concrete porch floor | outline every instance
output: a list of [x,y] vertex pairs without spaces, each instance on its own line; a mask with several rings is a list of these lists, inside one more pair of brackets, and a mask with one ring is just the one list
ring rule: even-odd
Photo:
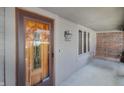
[[117,75],[117,71],[110,68],[106,66],[103,65],[105,64],[110,65],[110,64],[112,65],[116,67],[117,67],[117,64],[119,63],[114,63],[113,61],[112,64],[110,63],[112,62],[106,62],[105,60],[95,60],[97,59],[93,60],[93,62],[91,62],[77,71],[66,80],[61,83],[60,85],[63,86],[119,86],[124,85],[124,78],[123,76],[119,76]]

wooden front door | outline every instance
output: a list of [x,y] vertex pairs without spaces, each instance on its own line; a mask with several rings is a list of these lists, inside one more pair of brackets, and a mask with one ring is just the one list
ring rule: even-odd
[[35,14],[23,10],[17,9],[16,8],[17,24],[17,85],[53,85],[54,82],[53,77],[54,77],[53,74],[53,20],[49,18],[45,17]]

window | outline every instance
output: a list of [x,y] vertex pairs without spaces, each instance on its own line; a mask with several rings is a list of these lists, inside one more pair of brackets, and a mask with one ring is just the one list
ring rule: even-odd
[[84,32],[84,53],[86,53],[86,32]]
[[78,54],[82,54],[82,31],[79,30],[79,49]]
[[79,35],[79,45],[77,46],[79,46],[78,50],[78,54],[80,54],[85,53],[90,51],[90,33],[85,31],[84,32],[80,30],[79,29],[78,35],[79,33],[78,37]]
[[90,51],[90,33],[88,31],[88,51]]

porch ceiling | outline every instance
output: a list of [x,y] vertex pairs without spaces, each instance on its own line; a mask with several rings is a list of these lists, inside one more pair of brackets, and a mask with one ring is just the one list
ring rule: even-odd
[[83,25],[92,29],[96,31],[105,31],[118,29],[119,26],[123,24],[124,18],[124,8],[116,7],[77,7],[79,8],[72,7],[66,8],[68,7],[42,7],[42,8],[58,15],[69,20],[79,24]]

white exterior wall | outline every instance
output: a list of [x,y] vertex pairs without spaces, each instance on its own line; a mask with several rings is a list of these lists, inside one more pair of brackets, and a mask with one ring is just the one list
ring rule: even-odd
[[16,29],[15,25],[16,27],[15,22],[15,8],[5,8],[5,72],[6,70],[5,75],[6,85],[12,86],[16,84],[16,30],[14,29]]
[[4,8],[0,8],[0,85],[4,85]]

